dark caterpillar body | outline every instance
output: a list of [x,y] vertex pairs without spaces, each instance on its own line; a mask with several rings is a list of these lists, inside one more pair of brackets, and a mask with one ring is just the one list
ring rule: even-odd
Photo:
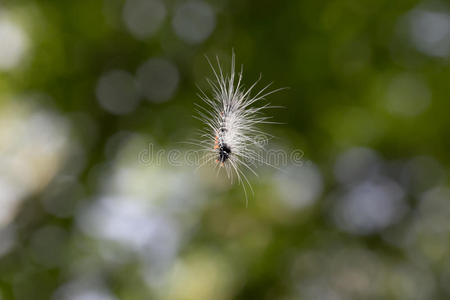
[[229,146],[227,144],[223,143],[220,147],[219,145],[219,154],[218,161],[222,163],[223,163],[228,159],[230,154],[231,154],[231,150]]

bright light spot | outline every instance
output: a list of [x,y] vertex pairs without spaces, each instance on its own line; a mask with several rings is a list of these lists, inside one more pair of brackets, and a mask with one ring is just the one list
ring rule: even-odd
[[443,57],[449,56],[450,52],[450,14],[443,12],[420,10],[415,10],[409,14],[410,38],[418,50],[430,56]]
[[128,198],[106,197],[100,199],[91,207],[79,215],[80,219],[79,224],[85,233],[90,235],[115,241],[127,246],[139,249],[145,246],[150,234],[149,228],[151,224],[151,220],[149,219],[147,209],[139,202]]
[[281,199],[289,208],[296,209],[300,209],[315,202],[322,192],[323,186],[322,177],[320,172],[316,166],[312,164],[306,164],[302,166],[292,166],[281,172],[277,176],[275,180],[279,194],[281,195]]
[[386,96],[387,103],[386,104],[388,111],[393,114],[407,117],[411,117],[421,114],[430,105],[431,99],[431,92],[425,82],[416,77],[409,74],[401,74],[392,79],[387,89]]
[[21,101],[22,104],[12,104],[3,106],[0,112],[0,180],[0,200],[2,208],[0,212],[0,227],[10,222],[21,202],[27,195],[37,192],[46,186],[60,168],[69,146],[68,136],[68,127],[66,121],[54,112],[34,109]]
[[344,230],[354,234],[369,234],[380,231],[399,220],[406,210],[406,205],[403,198],[404,193],[400,186],[393,182],[387,179],[379,179],[378,181],[373,180],[362,183],[352,188],[351,190],[335,200],[334,207],[333,216],[337,226]]
[[179,80],[179,75],[177,67],[169,61],[155,58],[147,61],[140,66],[137,72],[137,78],[141,91],[148,100],[155,102],[163,102],[169,100],[173,95],[177,88]]
[[215,15],[213,10],[210,5],[202,1],[192,1],[179,5],[176,9],[172,24],[175,32],[179,38],[188,43],[195,44],[200,43],[210,36],[215,26]]
[[97,85],[96,92],[97,98],[101,106],[107,111],[111,113],[121,115],[130,113],[135,110],[139,103],[139,96],[133,76],[125,71],[115,70],[102,75]]
[[8,19],[5,15],[0,13],[0,70],[8,71],[16,67],[22,60],[25,54],[28,47],[28,39],[22,29]]
[[128,30],[129,30],[132,35],[139,39],[143,39],[151,37],[160,27],[166,15],[166,9],[163,2],[156,0],[127,0],[123,10],[123,18]]
[[139,200],[122,197],[103,197],[80,214],[78,223],[85,233],[95,237],[114,241],[126,247],[136,251],[155,261],[171,259],[177,249],[178,241],[178,235],[177,228],[169,218],[151,213],[148,208]]

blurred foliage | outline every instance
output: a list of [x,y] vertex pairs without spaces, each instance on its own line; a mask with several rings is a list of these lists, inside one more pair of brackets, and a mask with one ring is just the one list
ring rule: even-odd
[[[84,299],[446,299],[450,297],[450,190],[448,185],[450,110],[450,14],[448,2],[407,0],[260,1],[88,0],[68,1],[46,0],[8,0],[0,2],[0,249],[0,299]],[[227,70],[234,49],[238,65],[244,64],[244,84],[249,87],[262,73],[261,87],[273,81],[271,88],[289,87],[268,97],[271,104],[284,107],[269,112],[280,125],[266,126],[275,137],[270,146],[290,153],[299,148],[304,154],[301,164],[288,163],[277,168],[260,168],[258,177],[248,174],[255,191],[246,208],[242,188],[207,169],[194,173],[193,168],[144,162],[138,158],[152,145],[154,150],[187,149],[182,142],[194,137],[201,124],[192,117],[199,87],[207,88],[205,77],[213,77],[206,58],[218,56]]]

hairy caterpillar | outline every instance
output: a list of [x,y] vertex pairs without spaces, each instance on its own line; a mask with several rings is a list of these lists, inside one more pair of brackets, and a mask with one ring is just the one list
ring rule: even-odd
[[200,92],[198,95],[207,106],[196,104],[198,116],[194,116],[206,126],[200,133],[200,140],[196,143],[202,146],[202,150],[205,154],[204,160],[199,167],[212,162],[216,165],[217,172],[224,168],[228,178],[232,180],[237,177],[238,183],[242,185],[247,200],[247,186],[253,194],[250,182],[245,174],[244,168],[257,176],[254,168],[257,163],[269,164],[264,160],[263,155],[265,141],[272,136],[260,130],[258,125],[265,123],[275,123],[268,121],[271,117],[262,115],[263,110],[274,107],[268,103],[258,106],[259,102],[269,95],[280,90],[278,89],[266,92],[271,84],[267,85],[252,96],[251,93],[260,80],[261,76],[246,90],[242,83],[243,65],[237,75],[235,72],[235,56],[233,52],[230,73],[225,76],[217,56],[217,71],[208,58],[207,59],[216,80],[206,79],[210,86],[211,90],[210,96],[199,88]]

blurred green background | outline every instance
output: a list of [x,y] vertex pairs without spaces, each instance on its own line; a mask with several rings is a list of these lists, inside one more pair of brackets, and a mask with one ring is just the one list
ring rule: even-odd
[[[325,1],[161,0],[8,0],[0,2],[0,299],[105,300],[130,299],[450,299],[450,189],[448,183],[450,156],[450,67],[450,5],[445,1],[329,0]],[[202,124],[192,117],[199,87],[207,88],[205,78],[213,75],[204,56],[219,58],[227,70],[234,49],[238,65],[244,64],[244,85],[249,86],[262,74],[260,88],[273,81],[273,88],[290,87],[267,98],[272,104],[286,107],[267,112],[283,125],[271,125],[264,128],[275,136],[269,147],[291,153],[297,149],[304,154],[300,163],[289,160],[276,168],[258,168],[259,177],[248,174],[255,191],[246,208],[242,188],[205,168],[195,174],[192,166],[168,164],[166,157],[169,150],[189,151],[182,142],[193,138]],[[162,153],[162,161],[151,161],[151,151]]]

